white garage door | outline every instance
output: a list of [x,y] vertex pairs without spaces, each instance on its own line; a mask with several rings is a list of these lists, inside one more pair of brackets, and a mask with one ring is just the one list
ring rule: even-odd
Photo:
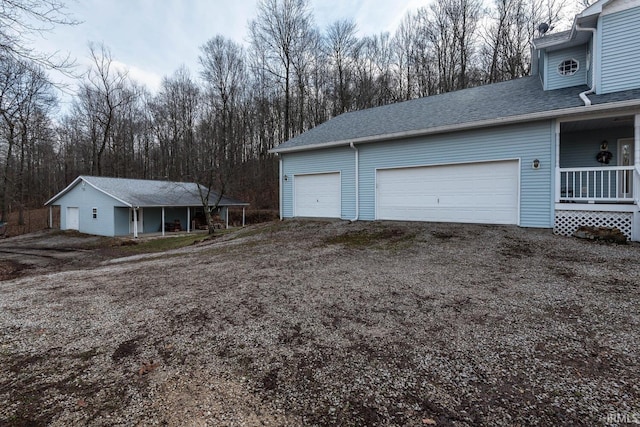
[[79,230],[79,207],[67,207],[66,214],[66,229],[73,230]]
[[519,170],[519,161],[502,161],[465,164],[377,170],[377,219],[421,221],[499,224],[518,224]]
[[326,173],[322,174],[294,175],[294,216],[301,217],[315,217],[340,218],[341,214],[341,206],[340,173]]

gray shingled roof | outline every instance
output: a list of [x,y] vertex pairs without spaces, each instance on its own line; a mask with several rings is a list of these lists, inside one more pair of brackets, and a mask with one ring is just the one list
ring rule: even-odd
[[[74,182],[45,204],[50,205],[58,198],[71,189],[74,185],[82,180],[95,187],[101,191],[131,206],[142,207],[162,206],[169,207],[198,206],[202,206],[198,190],[199,184],[193,183],[134,179],[87,176],[79,176]],[[230,197],[223,196],[218,206],[245,206],[249,204]],[[216,202],[219,193],[212,192],[209,196],[210,205]],[[205,186],[200,186],[203,190],[206,194]]]
[[558,43],[563,42],[569,39],[572,33],[572,30],[567,30],[565,31],[556,32],[552,33],[548,33],[541,37],[534,39],[534,45],[536,46],[544,44],[554,44]]
[[[585,107],[578,94],[588,89],[587,85],[547,91],[543,90],[538,76],[530,76],[504,82],[481,86],[348,113],[340,115],[287,141],[271,151],[276,152],[303,149],[313,147],[331,146],[338,142],[377,140],[406,133],[434,130],[440,128],[453,128],[464,125],[494,121],[498,124],[500,120],[549,111],[582,107],[586,113],[590,107]],[[640,100],[640,89],[604,95],[589,95],[593,105],[636,99]]]

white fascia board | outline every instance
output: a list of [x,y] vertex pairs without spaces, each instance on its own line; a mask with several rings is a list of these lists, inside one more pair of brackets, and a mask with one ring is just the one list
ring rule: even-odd
[[268,151],[272,153],[288,153],[321,149],[344,146],[348,146],[352,143],[357,144],[369,143],[401,139],[468,130],[542,120],[563,118],[569,116],[582,115],[596,113],[640,106],[640,99],[630,100],[587,106],[572,107],[563,109],[532,113],[516,116],[442,126],[425,129],[387,134],[321,143],[281,149],[275,148]]

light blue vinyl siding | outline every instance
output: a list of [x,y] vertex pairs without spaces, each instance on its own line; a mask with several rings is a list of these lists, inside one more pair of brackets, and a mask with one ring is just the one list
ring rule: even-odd
[[[528,227],[552,227],[552,179],[553,127],[551,122],[546,121],[537,123],[447,134],[387,143],[366,144],[360,147],[360,184],[361,202],[360,219],[375,220],[375,169],[380,168],[445,164],[497,160],[521,159],[520,225]],[[540,160],[542,166],[535,171],[531,166],[534,159]]]
[[340,147],[321,150],[316,150],[299,153],[282,154],[283,177],[285,175],[289,178],[282,182],[283,199],[282,216],[286,218],[293,217],[293,176],[297,174],[305,174],[331,172],[341,172],[341,219],[352,219],[355,215],[355,183],[354,179],[355,163],[355,151],[349,147]]
[[[161,232],[162,230],[161,226],[162,222],[162,208],[143,208],[143,230],[140,232],[147,233],[152,233]],[[168,209],[165,209],[165,222],[172,222],[176,219],[181,219],[176,217],[176,213],[172,212],[172,215],[169,215]],[[186,225],[183,221],[181,221],[181,225]]]
[[114,235],[118,236],[130,234],[129,229],[130,231],[130,218],[131,212],[130,208],[126,207],[114,207],[115,231]]
[[599,93],[607,93],[631,89],[640,88],[640,32],[638,28],[640,21],[640,6],[630,9],[602,16],[601,49],[601,65]]
[[[114,205],[122,205],[114,199],[88,185],[80,182],[60,198],[56,203],[60,205],[61,219],[61,229],[66,229],[66,213],[67,207],[79,207],[79,231],[83,233],[107,236],[113,236],[115,231],[114,220]],[[97,218],[93,219],[92,209],[97,207]]]
[[[547,53],[545,90],[550,90],[568,87],[578,86],[588,84],[587,79],[586,53],[587,49],[587,45],[582,45]],[[579,64],[579,69],[574,75],[568,76],[561,75],[558,71],[558,67],[564,60],[575,59]]]
[[[540,122],[431,136],[411,139],[358,145],[360,203],[359,220],[375,220],[375,195],[376,169],[383,168],[418,166],[498,160],[517,159],[521,160],[520,195],[520,226],[549,228],[553,226],[553,183],[555,159],[554,125],[552,121]],[[348,219],[354,217],[355,187],[353,179],[354,153],[350,148],[339,148],[298,153],[283,154],[283,174],[291,176],[296,173],[315,173],[335,171],[342,171],[342,217]],[[285,181],[283,187],[283,217],[293,217],[293,206],[291,181]],[[534,159],[540,160],[542,166],[535,171],[531,166]]]
[[[561,137],[560,154],[560,168],[567,168],[610,166],[617,165],[617,147],[618,139],[627,138],[633,138],[634,131],[632,126],[623,127],[574,132],[563,133]],[[609,149],[613,156],[609,165],[604,165],[596,161],[596,156],[600,149],[600,145],[605,139],[608,143]]]

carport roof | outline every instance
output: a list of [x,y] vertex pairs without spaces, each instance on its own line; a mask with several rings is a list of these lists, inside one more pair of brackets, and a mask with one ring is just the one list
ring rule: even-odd
[[[79,176],[70,184],[44,205],[53,205],[61,197],[78,184],[89,185],[101,192],[130,207],[167,207],[202,206],[198,188],[206,194],[207,188],[196,183],[133,179],[87,176]],[[248,206],[248,203],[229,197],[223,196],[217,206]],[[218,193],[212,191],[209,196],[209,204],[213,205],[218,198]]]
[[382,141],[469,129],[594,113],[640,105],[640,90],[632,90],[600,95],[588,95],[593,105],[586,107],[578,95],[588,89],[587,85],[544,91],[538,76],[530,76],[508,81],[465,89],[353,112],[344,113],[289,140],[271,150],[275,154],[369,142]]

